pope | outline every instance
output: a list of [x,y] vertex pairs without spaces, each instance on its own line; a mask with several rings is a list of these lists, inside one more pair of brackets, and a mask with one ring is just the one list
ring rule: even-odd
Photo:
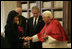
[[34,42],[41,41],[42,43],[42,48],[67,48],[67,44],[68,36],[67,34],[59,22],[59,21],[53,18],[51,11],[44,11],[42,14],[44,22],[45,22],[45,25],[41,31],[41,32],[31,37],[29,37],[23,38],[27,41],[32,40],[32,42]]

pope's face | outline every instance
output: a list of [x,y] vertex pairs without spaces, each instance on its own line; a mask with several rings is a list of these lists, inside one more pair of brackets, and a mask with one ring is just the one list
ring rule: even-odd
[[39,13],[39,11],[37,10],[33,10],[32,12],[34,17],[38,17]]
[[51,20],[49,16],[47,17],[43,16],[43,20],[46,24],[50,22],[50,20]]

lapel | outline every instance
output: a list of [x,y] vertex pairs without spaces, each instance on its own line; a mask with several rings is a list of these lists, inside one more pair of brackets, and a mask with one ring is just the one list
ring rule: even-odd
[[32,25],[30,25],[34,30],[33,25],[33,18],[32,17],[30,24]]

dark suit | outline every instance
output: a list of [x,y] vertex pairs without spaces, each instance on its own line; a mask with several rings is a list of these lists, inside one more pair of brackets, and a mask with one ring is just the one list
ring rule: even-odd
[[[45,23],[44,22],[42,19],[42,16],[39,16],[38,22],[35,28],[34,29],[33,22],[33,17],[28,20],[28,36],[32,36],[40,32],[42,29]],[[34,42],[30,41],[30,48],[41,48],[42,47],[42,43],[41,42],[37,42],[33,43]]]

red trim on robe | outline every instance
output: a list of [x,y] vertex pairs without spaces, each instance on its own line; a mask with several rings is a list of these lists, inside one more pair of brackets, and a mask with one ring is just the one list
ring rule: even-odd
[[[59,20],[53,19],[52,20],[48,26],[47,30],[45,31],[47,31],[47,35],[48,35],[59,41],[67,41],[68,40],[68,36],[66,32],[64,30],[60,23],[57,21]],[[37,35],[39,39],[39,40],[43,42],[45,40],[41,37],[45,36],[43,34],[45,30],[45,29],[47,26],[47,24],[45,24],[45,25],[41,31],[41,32],[37,34]]]

